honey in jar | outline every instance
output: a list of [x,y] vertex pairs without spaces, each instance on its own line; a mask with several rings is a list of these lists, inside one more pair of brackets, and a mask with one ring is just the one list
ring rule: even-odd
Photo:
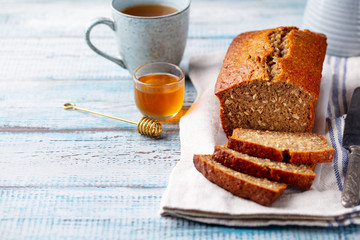
[[157,119],[163,119],[171,117],[177,114],[181,109],[183,104],[184,98],[184,79],[170,73],[152,73],[139,77],[134,83],[134,88],[135,102],[138,108],[144,115]]

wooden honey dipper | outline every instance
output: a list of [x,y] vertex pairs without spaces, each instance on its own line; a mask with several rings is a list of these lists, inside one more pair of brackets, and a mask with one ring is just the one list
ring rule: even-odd
[[71,110],[71,109],[84,111],[90,113],[95,114],[106,117],[118,120],[137,125],[137,131],[141,134],[151,137],[156,137],[160,135],[162,131],[162,125],[159,121],[146,117],[142,117],[138,123],[124,119],[101,113],[93,111],[78,107],[73,103],[65,103],[62,107],[66,110]]

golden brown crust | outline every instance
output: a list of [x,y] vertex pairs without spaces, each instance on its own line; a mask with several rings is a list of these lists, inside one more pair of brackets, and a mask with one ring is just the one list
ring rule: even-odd
[[322,74],[322,67],[325,56],[327,44],[326,43],[326,36],[323,34],[311,32],[308,30],[301,31],[299,30],[289,31],[287,37],[289,42],[288,47],[289,48],[287,56],[277,60],[281,72],[277,77],[277,79],[291,82],[301,87],[309,92],[317,98],[318,98],[320,87],[320,81]]
[[[205,177],[210,181],[239,197],[246,198],[265,206],[270,206],[273,202],[277,200],[282,193],[283,193],[287,186],[286,184],[272,182],[265,180],[276,186],[275,188],[268,188],[265,186],[261,186],[261,184],[257,184],[252,181],[245,181],[244,179],[237,177],[235,171],[228,168],[218,163],[221,167],[213,164],[214,160],[213,161],[211,155],[194,155],[193,160],[195,168]],[[239,175],[245,175],[247,174],[237,173]],[[250,176],[246,175],[250,178],[255,178]]]
[[267,37],[271,30],[265,30],[263,31],[258,31],[246,32],[239,35],[233,40],[229,47],[226,55],[215,86],[215,94],[217,95],[223,91],[242,82],[260,79],[269,79],[267,71],[259,65],[251,60],[248,56],[255,55],[261,57],[261,62],[265,61],[266,57],[272,53],[272,48]]
[[[259,138],[267,138],[266,134],[272,134],[276,132],[255,130],[248,129],[237,129],[233,131],[233,136],[229,138],[228,143],[228,147],[233,150],[247,154],[255,157],[264,158],[276,161],[282,161],[290,163],[303,164],[312,164],[330,162],[332,161],[335,153],[335,149],[326,144],[326,138],[312,133],[284,133],[278,132],[279,135],[284,136],[288,135],[291,136],[301,136],[310,135],[316,136],[320,139],[317,142],[324,145],[323,149],[313,150],[302,150],[292,149],[281,147],[276,147],[248,140],[241,138],[238,131],[243,132],[248,132],[254,136],[259,133]],[[279,145],[281,142],[286,140],[279,140]],[[305,141],[299,139],[299,141]]]
[[[295,27],[279,27],[277,28],[258,31],[246,32],[239,35],[232,42],[228,50],[225,58],[215,86],[215,94],[218,95],[223,91],[243,82],[257,80],[269,80],[269,76],[265,68],[258,64],[266,61],[267,57],[272,54],[273,48],[268,37],[273,33],[280,29],[290,30],[288,37],[289,44],[287,45],[289,49],[288,53],[285,57],[277,59],[281,72],[276,79],[290,82],[299,86],[313,94],[317,97],[319,93],[322,65],[325,56],[327,44],[326,43],[326,36],[322,34],[311,32],[307,30],[302,31]],[[248,56],[259,58],[259,61],[255,62]]]
[[332,162],[335,153],[335,149],[325,149],[327,150],[312,152],[305,152],[307,153],[293,151],[289,151],[290,159],[288,162],[299,164],[305,163],[308,164],[321,163]]
[[266,146],[243,140],[237,139],[230,137],[228,140],[228,146],[229,148],[242,153],[261,158],[264,158],[276,161],[283,161],[284,157],[283,156],[283,152],[282,150],[271,147]]
[[301,188],[310,189],[313,181],[316,175],[312,170],[313,166],[300,165],[288,163],[271,162],[271,160],[259,159],[252,160],[253,158],[247,155],[243,154],[239,154],[223,146],[215,146],[213,157],[214,160],[219,162],[225,166],[238,171],[254,176],[262,178],[266,178],[273,181],[282,182],[289,185],[296,186]]

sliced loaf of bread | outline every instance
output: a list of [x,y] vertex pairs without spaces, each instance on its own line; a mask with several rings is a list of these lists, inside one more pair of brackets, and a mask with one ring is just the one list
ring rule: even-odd
[[251,200],[265,206],[270,206],[273,202],[277,200],[284,191],[286,189],[287,185],[283,183],[274,182],[264,178],[259,178],[233,170],[212,159],[212,155],[198,155],[194,154],[193,160],[195,167],[200,173],[210,181],[230,192],[237,196]]
[[226,147],[226,145],[216,146],[213,155],[213,159],[227,167],[243,173],[257,177],[264,178],[274,181],[281,182],[286,184],[303,188],[304,188],[309,190],[316,175],[313,170],[314,166],[315,165],[296,164],[274,161],[268,159],[264,159],[250,156],[246,154],[235,151]]
[[327,162],[331,162],[335,153],[335,150],[327,144],[327,140],[322,136],[312,133],[302,133],[280,132],[248,129],[236,128],[228,141],[228,147],[236,151],[260,158],[266,158],[271,160],[288,162],[290,163],[311,164]]

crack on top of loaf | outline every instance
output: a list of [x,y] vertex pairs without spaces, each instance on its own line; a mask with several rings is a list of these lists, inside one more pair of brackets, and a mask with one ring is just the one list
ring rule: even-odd
[[277,74],[278,76],[279,68],[277,62],[278,59],[281,58],[286,57],[288,53],[289,48],[288,47],[288,43],[287,36],[290,31],[295,30],[292,28],[279,28],[268,36],[270,43],[273,48],[273,50],[272,54],[267,57],[264,66],[268,73],[269,79],[270,81],[276,78]]

